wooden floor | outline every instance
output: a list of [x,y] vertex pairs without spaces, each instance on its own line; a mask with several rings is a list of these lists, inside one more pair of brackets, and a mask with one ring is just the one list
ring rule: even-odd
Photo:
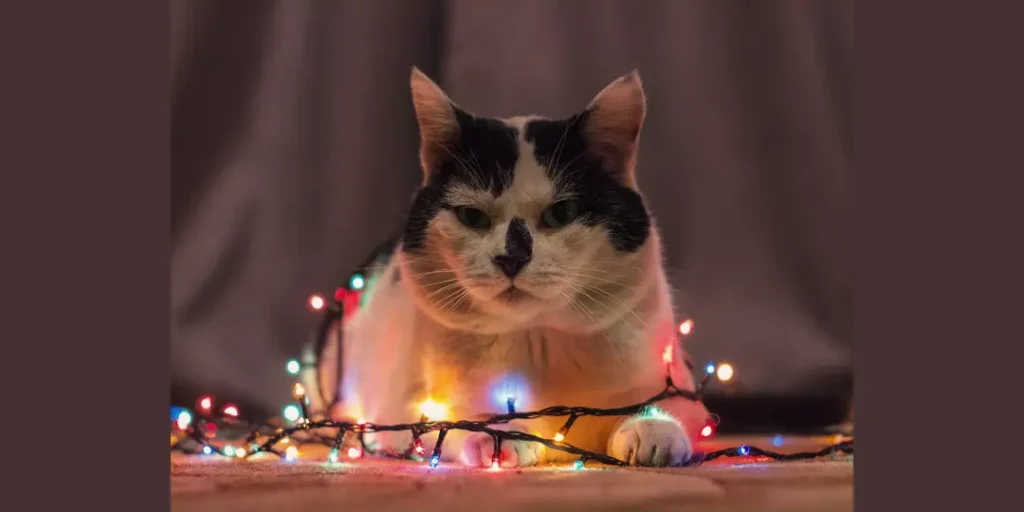
[[[775,462],[750,459],[719,459],[698,467],[655,469],[596,467],[579,470],[558,466],[492,472],[446,464],[432,470],[423,463],[368,458],[331,464],[324,462],[327,448],[312,447],[296,461],[287,462],[270,455],[254,460],[227,459],[219,457],[172,455],[170,464],[172,509],[177,512],[200,511],[356,511],[363,510],[424,512],[469,510],[489,512],[518,511],[645,511],[678,510],[708,511],[823,512],[853,510],[853,459]],[[701,446],[704,451],[743,443],[779,451],[801,451],[818,448],[832,440],[827,438],[786,438],[778,449],[771,438],[718,438]]]

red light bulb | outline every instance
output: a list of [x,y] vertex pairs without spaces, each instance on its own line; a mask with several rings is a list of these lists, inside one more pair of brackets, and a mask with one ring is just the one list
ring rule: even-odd
[[204,412],[209,412],[212,407],[213,401],[212,397],[208,395],[204,395],[197,400],[197,408]]
[[335,290],[334,295],[334,299],[336,303],[343,303],[348,293],[347,289],[343,288],[344,287],[340,287]]
[[309,299],[308,304],[310,308],[314,311],[320,311],[324,306],[324,299],[319,295],[313,294]]
[[224,406],[222,410],[222,414],[229,417],[236,418],[239,416],[239,410],[237,406],[229,403]]

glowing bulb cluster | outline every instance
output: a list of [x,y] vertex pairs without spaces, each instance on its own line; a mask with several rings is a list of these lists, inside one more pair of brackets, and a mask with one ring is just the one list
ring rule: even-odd
[[447,415],[448,411],[448,407],[429,398],[421,403],[419,408],[422,415],[431,421],[436,421],[443,420]]

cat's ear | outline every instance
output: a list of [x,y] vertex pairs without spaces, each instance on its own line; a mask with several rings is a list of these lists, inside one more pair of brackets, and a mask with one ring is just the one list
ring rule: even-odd
[[420,158],[424,173],[424,182],[448,155],[449,147],[458,135],[459,126],[456,114],[457,108],[440,87],[417,68],[413,67],[411,72],[410,83],[414,108],[418,123],[421,142],[420,149]]
[[635,186],[634,167],[640,132],[646,115],[646,100],[639,73],[635,70],[611,82],[592,100],[586,111],[586,121],[583,127],[583,134],[589,151],[602,159],[609,170],[629,186]]

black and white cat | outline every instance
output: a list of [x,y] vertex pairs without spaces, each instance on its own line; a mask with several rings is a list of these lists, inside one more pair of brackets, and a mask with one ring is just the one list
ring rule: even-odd
[[[460,109],[430,78],[413,68],[410,85],[421,137],[422,186],[417,191],[398,247],[375,274],[362,306],[345,330],[340,415],[380,423],[417,422],[424,400],[445,405],[431,411],[432,419],[471,419],[504,412],[507,396],[515,397],[517,410],[532,410],[560,404],[611,408],[641,401],[662,390],[664,382],[663,350],[675,337],[672,300],[662,265],[661,243],[634,178],[634,164],[647,102],[636,71],[611,82],[580,114],[559,121],[533,116],[498,119],[477,116]],[[641,465],[658,466],[680,464],[692,454],[692,441],[708,416],[702,404],[678,398],[658,404],[667,415],[625,418],[580,418],[564,441]],[[452,430],[445,440],[443,456],[474,466],[490,465],[494,445],[489,435]],[[536,444],[506,441],[501,448],[503,466],[527,466],[568,456]],[[566,418],[532,420],[507,426],[552,438]],[[371,442],[399,452],[411,443],[409,433],[371,434]],[[670,368],[677,386],[693,390],[693,379],[677,350]],[[422,438],[429,451],[437,433]]]

